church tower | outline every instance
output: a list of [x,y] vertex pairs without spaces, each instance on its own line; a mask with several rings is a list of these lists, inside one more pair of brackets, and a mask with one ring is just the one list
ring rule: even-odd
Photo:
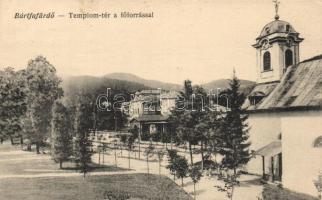
[[272,82],[279,81],[289,66],[299,63],[299,45],[303,40],[295,30],[291,24],[285,21],[279,20],[278,10],[279,2],[275,0],[275,20],[265,25],[260,34],[256,39],[256,43],[252,46],[256,48],[257,64],[257,83],[267,83]]

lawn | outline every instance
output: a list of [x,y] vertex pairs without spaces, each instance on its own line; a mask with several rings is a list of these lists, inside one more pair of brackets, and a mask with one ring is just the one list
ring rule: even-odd
[[57,177],[35,178],[19,178],[1,179],[0,188],[1,199],[20,200],[62,200],[90,200],[94,199],[101,200],[108,199],[107,194],[112,195],[123,194],[137,200],[155,200],[159,199],[180,200],[188,200],[192,198],[187,194],[171,180],[164,176],[141,174],[124,174],[120,175],[89,176],[84,179],[80,176],[72,177]]
[[284,189],[277,187],[276,186],[267,184],[268,185],[265,185],[263,192],[263,200],[318,200],[318,198],[313,197],[309,195],[304,194],[291,191],[287,189]]
[[[30,175],[42,173],[76,173],[75,163],[71,162],[64,162],[62,171],[59,168],[59,164],[53,161],[47,153],[46,155],[40,154],[36,154],[33,152],[25,152],[21,151],[21,153],[17,154],[0,155],[0,175]],[[113,165],[103,166],[99,166],[93,163],[92,165],[92,171],[99,172],[106,171],[104,172],[125,171],[130,171],[127,169],[120,168]]]

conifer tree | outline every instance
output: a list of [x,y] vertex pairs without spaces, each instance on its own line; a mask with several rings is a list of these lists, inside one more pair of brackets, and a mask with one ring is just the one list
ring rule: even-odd
[[52,134],[51,132],[52,138],[52,156],[54,160],[60,164],[60,168],[61,170],[62,166],[63,161],[65,161],[69,159],[69,158],[72,154],[72,136],[70,130],[70,119],[67,108],[62,104],[60,102],[56,102],[53,109],[52,130]]
[[242,104],[244,103],[245,97],[242,93],[239,92],[240,82],[236,76],[235,77],[235,71],[233,78],[228,85],[231,86],[227,89],[226,93],[229,100],[229,110],[225,114],[222,119],[221,123],[221,135],[222,141],[221,145],[220,152],[224,157],[222,161],[221,168],[222,170],[226,170],[227,173],[220,173],[219,178],[224,181],[225,186],[214,186],[220,191],[226,192],[228,198],[233,200],[234,191],[235,187],[239,185],[238,177],[239,178],[241,174],[237,171],[240,166],[247,164],[250,158],[249,148],[250,144],[248,140],[249,136],[248,135],[249,128],[246,122],[248,116],[244,112],[242,108]]
[[250,143],[248,140],[249,136],[248,135],[249,128],[246,122],[248,116],[243,112],[242,105],[245,99],[245,96],[239,92],[240,82],[234,73],[233,79],[230,82],[230,87],[227,91],[230,103],[230,108],[227,112],[223,119],[222,129],[224,137],[223,147],[221,152],[224,156],[222,163],[223,163],[223,167],[233,170],[235,175],[238,168],[239,167],[245,164],[249,161],[250,157],[249,149]]
[[74,127],[75,125],[76,135],[74,154],[76,163],[80,169],[80,172],[83,173],[84,179],[86,174],[86,173],[90,171],[90,169],[91,157],[93,153],[91,149],[92,145],[90,140],[89,139],[89,133],[93,126],[92,120],[93,122],[92,115],[88,114],[93,112],[93,105],[90,99],[84,95],[84,96],[80,92],[78,99],[78,103],[76,107],[75,122]]

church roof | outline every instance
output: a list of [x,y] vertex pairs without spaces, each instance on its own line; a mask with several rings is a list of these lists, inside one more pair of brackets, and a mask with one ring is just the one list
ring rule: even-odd
[[258,38],[258,39],[274,33],[297,33],[291,24],[285,21],[279,20],[275,20],[265,25],[262,30]]
[[[322,109],[322,54],[313,58],[304,61],[298,64],[289,67],[279,83],[278,82],[271,92],[263,97],[262,100],[255,105],[250,104],[249,99],[245,102],[244,106],[248,111],[273,110],[277,110],[308,109],[313,108]],[[258,92],[262,87],[264,95],[267,90],[263,89],[264,88],[270,87],[272,83],[268,83],[266,84],[258,84],[253,90]]]

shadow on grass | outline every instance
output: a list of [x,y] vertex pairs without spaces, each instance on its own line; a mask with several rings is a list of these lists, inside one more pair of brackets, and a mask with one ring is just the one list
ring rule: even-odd
[[[146,161],[146,158],[134,158],[136,157],[132,158],[131,156],[131,160],[135,160]],[[154,162],[158,162],[158,160],[157,159],[153,159],[149,158],[149,162],[153,163]],[[118,156],[118,158],[124,158],[128,159],[128,156]]]
[[257,178],[249,180],[241,181],[240,180],[239,186],[242,187],[247,187],[256,186],[260,186],[264,184],[261,182],[261,178],[259,177]]
[[[89,171],[92,172],[112,172],[127,171],[131,171],[131,169],[124,168],[113,166],[101,165],[94,163],[90,163],[89,166]],[[80,169],[77,165],[73,166],[63,167],[62,170],[71,170],[79,171]]]

